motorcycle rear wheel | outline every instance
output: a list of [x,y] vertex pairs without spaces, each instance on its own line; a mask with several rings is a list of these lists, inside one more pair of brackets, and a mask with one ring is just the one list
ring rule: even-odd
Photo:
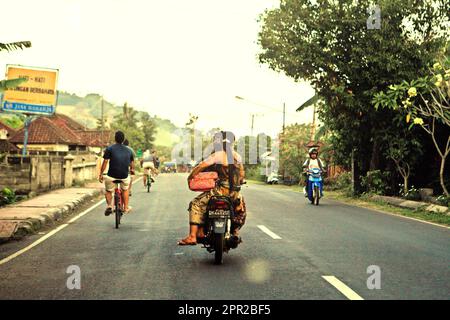
[[222,233],[220,234],[215,234],[214,236],[214,240],[215,260],[215,264],[220,265],[223,263],[223,259],[224,243],[224,234]]

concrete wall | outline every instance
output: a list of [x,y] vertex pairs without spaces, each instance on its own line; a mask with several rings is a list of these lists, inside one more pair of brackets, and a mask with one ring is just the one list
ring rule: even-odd
[[98,174],[97,156],[87,153],[85,154],[48,156],[34,155],[23,157],[16,155],[11,155],[6,157],[4,162],[0,164],[0,190],[6,187],[13,189],[19,194],[25,194],[31,191],[38,192],[42,192],[53,189],[72,186],[74,184],[81,184],[87,181],[97,178]]

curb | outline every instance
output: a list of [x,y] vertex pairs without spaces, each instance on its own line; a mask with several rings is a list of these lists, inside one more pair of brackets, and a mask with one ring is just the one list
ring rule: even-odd
[[377,201],[382,201],[395,206],[406,209],[414,210],[421,209],[429,212],[445,214],[450,216],[450,212],[448,207],[423,202],[407,200],[392,197],[384,196],[379,196],[375,195],[370,198]]
[[44,209],[38,217],[28,218],[24,220],[0,220],[2,222],[17,224],[10,237],[0,237],[0,244],[12,240],[19,240],[28,235],[34,234],[44,227],[53,225],[57,222],[68,216],[81,205],[92,199],[102,193],[102,190],[93,189],[91,192],[85,194],[78,198],[68,202],[58,208]]

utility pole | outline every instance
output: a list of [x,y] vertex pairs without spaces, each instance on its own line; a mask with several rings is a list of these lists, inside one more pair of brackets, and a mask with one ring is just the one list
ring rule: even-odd
[[282,126],[283,133],[284,135],[285,129],[285,118],[286,112],[285,103],[283,103],[283,128]]
[[254,130],[254,120],[255,114],[250,115],[252,116],[251,125],[251,136],[253,136]]
[[313,107],[313,119],[311,128],[311,132],[310,141],[315,141],[315,137],[316,121],[316,104],[314,104]]
[[104,103],[103,94],[101,97],[101,141],[102,139],[101,144],[103,144],[105,139],[104,138]]

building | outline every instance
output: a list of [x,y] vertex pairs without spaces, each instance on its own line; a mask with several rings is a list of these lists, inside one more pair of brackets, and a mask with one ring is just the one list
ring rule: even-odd
[[[28,130],[28,139],[27,150],[32,151],[66,152],[73,151],[90,151],[98,153],[103,148],[108,145],[111,140],[111,133],[109,130],[101,131],[88,129],[64,114],[56,114],[49,117],[41,116],[32,121]],[[23,145],[25,129],[21,128],[11,137],[10,142],[14,144],[21,149]]]
[[0,122],[0,153],[17,152],[20,150],[13,144],[9,141],[9,138],[16,133],[16,131],[8,126]]

